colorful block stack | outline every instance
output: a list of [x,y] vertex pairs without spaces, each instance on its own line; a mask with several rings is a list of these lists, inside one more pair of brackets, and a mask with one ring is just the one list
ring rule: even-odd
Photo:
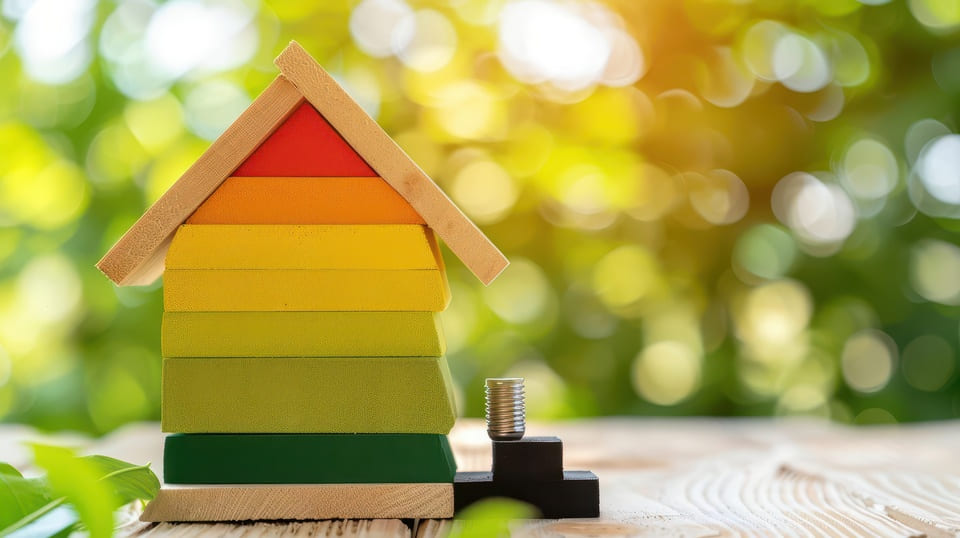
[[446,437],[455,419],[451,382],[437,315],[449,302],[449,289],[436,239],[419,214],[363,160],[311,106],[304,102],[199,208],[176,232],[166,257],[164,279],[162,425],[166,433],[164,477],[167,484],[344,484],[453,483],[455,465]]

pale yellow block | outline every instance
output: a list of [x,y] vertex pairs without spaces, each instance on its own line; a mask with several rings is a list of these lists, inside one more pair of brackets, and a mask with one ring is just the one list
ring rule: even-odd
[[181,270],[166,270],[164,277],[164,306],[167,311],[421,311],[439,312],[445,309],[450,299],[449,287],[443,270]]
[[166,259],[166,269],[376,269],[381,270],[434,269],[443,268],[432,230],[422,225],[182,225],[176,233]]

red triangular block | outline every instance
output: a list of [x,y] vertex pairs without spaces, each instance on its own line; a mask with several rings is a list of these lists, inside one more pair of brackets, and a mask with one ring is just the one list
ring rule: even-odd
[[376,176],[377,174],[362,158],[308,102],[303,102],[277,130],[273,132],[235,172],[232,176],[261,177],[347,177]]

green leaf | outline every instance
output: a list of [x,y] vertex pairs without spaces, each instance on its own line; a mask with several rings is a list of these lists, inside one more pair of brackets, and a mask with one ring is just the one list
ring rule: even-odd
[[[0,537],[39,536],[46,536],[56,534],[60,531],[74,528],[78,520],[76,513],[63,505],[65,498],[61,497],[51,501],[43,506],[25,516],[11,525],[0,529]],[[62,513],[67,510],[67,517]]]
[[[17,470],[8,464],[0,462],[0,535],[15,538],[31,536],[50,536],[69,533],[83,517],[84,525],[89,525],[91,501],[81,501],[78,508],[64,504],[66,500],[75,503],[73,494],[69,494],[73,485],[56,491],[60,496],[54,500],[46,481],[38,479],[28,480],[23,478]],[[101,456],[76,457],[70,450],[53,447],[34,447],[39,466],[47,468],[51,482],[79,479],[83,483],[95,482],[92,491],[95,496],[98,489],[106,491],[111,500],[108,509],[99,516],[94,515],[98,525],[107,525],[102,521],[107,520],[112,533],[112,509],[137,499],[150,500],[155,496],[160,486],[159,481],[148,465],[138,466],[112,458]],[[35,500],[22,510],[12,510],[17,505],[4,496],[5,489],[2,485],[4,480],[16,482],[17,492],[29,486],[44,492],[43,497]]]
[[0,531],[4,529],[45,505],[51,501],[49,490],[41,480],[24,478],[17,470],[7,463],[0,463]]
[[15,468],[11,465],[5,462],[0,462],[0,475],[10,475],[18,477],[22,477],[22,474]]
[[537,511],[532,505],[516,500],[504,498],[490,498],[473,504],[465,509],[457,516],[448,538],[484,538],[497,537],[508,538],[510,534],[509,525],[513,520],[537,517]]
[[157,477],[152,471],[149,464],[138,466],[113,458],[98,455],[80,458],[92,464],[102,476],[101,480],[109,484],[118,502],[123,505],[136,500],[152,500],[157,494],[160,488],[160,483]]
[[42,445],[33,445],[35,461],[37,465],[47,471],[47,480],[54,496],[63,497],[73,507],[91,538],[110,538],[113,530],[113,511],[120,503],[110,484],[100,478],[104,476],[95,463],[76,456],[73,451],[65,448]]

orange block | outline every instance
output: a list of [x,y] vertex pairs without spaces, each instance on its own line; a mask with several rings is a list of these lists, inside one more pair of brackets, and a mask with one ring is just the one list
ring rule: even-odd
[[384,180],[377,177],[230,177],[188,218],[187,224],[424,224],[423,218]]

